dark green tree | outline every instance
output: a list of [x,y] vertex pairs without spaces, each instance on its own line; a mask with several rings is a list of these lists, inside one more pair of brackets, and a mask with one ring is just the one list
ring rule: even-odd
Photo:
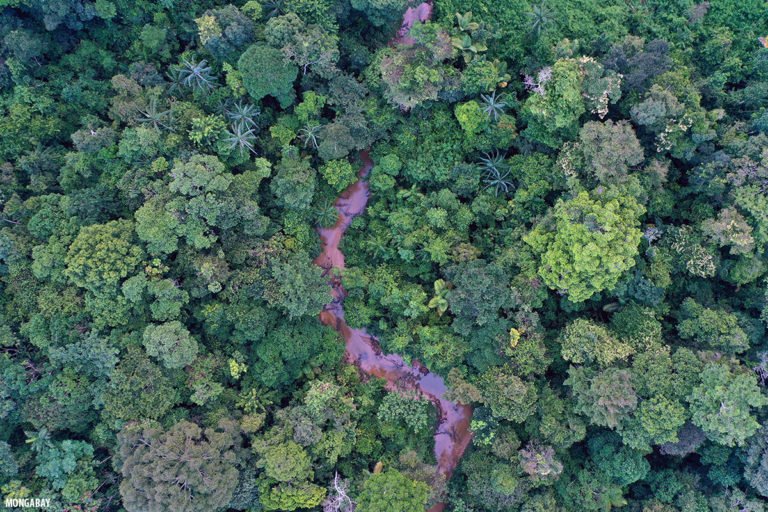
[[725,365],[712,363],[706,366],[701,374],[701,383],[694,389],[689,398],[693,423],[701,428],[712,441],[728,446],[741,445],[761,427],[752,412],[752,408],[760,408],[768,404],[768,399],[759,390],[754,374],[731,370]]
[[104,406],[103,414],[106,421],[113,425],[117,422],[134,420],[155,419],[161,419],[178,401],[178,392],[159,367],[152,363],[139,349],[129,349],[127,353],[123,355],[112,376],[103,396]]
[[295,93],[293,89],[293,83],[298,74],[298,68],[286,59],[279,50],[263,45],[256,44],[249,47],[240,57],[238,61],[238,68],[242,76],[243,85],[253,99],[257,102],[266,96],[272,96],[278,100],[283,108],[290,106],[295,100]]

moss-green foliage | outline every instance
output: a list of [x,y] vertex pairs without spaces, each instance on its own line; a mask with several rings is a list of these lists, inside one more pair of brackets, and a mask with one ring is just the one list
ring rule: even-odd
[[458,105],[455,109],[455,115],[465,134],[469,138],[474,138],[477,134],[486,124],[488,119],[482,110],[479,104],[475,101],[470,101],[466,103]]
[[317,172],[312,168],[308,159],[303,159],[295,154],[286,154],[281,160],[277,168],[275,178],[271,183],[271,188],[277,197],[280,204],[289,210],[302,210],[308,208],[312,200],[315,189],[316,178]]
[[645,210],[634,198],[619,195],[612,198],[592,198],[587,192],[581,192],[575,197],[566,201],[560,200],[553,209],[551,221],[539,225],[524,239],[541,257],[539,273],[548,286],[567,295],[572,302],[580,302],[603,290],[611,290],[626,271],[634,266],[641,234],[636,220]]
[[402,423],[410,430],[417,433],[423,433],[427,431],[429,427],[429,410],[426,401],[421,400],[417,397],[401,397],[395,394],[390,394],[385,397],[382,402],[377,413],[377,418],[384,424],[391,424],[395,425]]
[[536,388],[530,383],[524,381],[512,373],[510,367],[491,369],[482,374],[479,383],[484,396],[483,401],[490,409],[496,418],[517,422],[522,422],[533,413],[537,397]]
[[362,491],[357,498],[358,508],[362,512],[371,512],[379,510],[391,510],[395,512],[415,512],[423,510],[429,494],[429,489],[423,482],[415,482],[395,469],[391,469],[381,473],[372,475],[365,481]]
[[320,169],[320,173],[327,183],[336,190],[340,192],[356,181],[357,177],[356,171],[350,163],[346,160],[332,160],[324,164]]
[[731,313],[720,310],[705,308],[689,297],[682,303],[681,310],[684,316],[678,325],[678,330],[681,337],[685,339],[692,339],[701,344],[717,350],[722,350],[728,352],[740,352],[748,348],[747,335],[739,324],[739,318]]
[[95,293],[112,289],[124,278],[136,268],[142,257],[142,251],[140,247],[133,244],[133,223],[122,220],[82,228],[70,246],[65,260],[67,276],[77,285]]
[[278,308],[288,314],[289,318],[296,318],[312,315],[332,299],[327,284],[326,279],[322,274],[322,270],[316,266],[312,265],[310,260],[306,255],[298,254],[284,261],[275,261],[271,264],[269,280],[265,283],[264,297],[269,304]]
[[616,429],[623,418],[636,409],[638,401],[631,373],[624,369],[610,368],[599,372],[588,368],[571,366],[568,371],[568,378],[564,383],[571,387],[576,403],[576,407],[579,412],[588,416],[592,424]]
[[678,432],[685,422],[685,408],[681,403],[674,401],[668,399],[662,395],[643,402],[640,404],[638,416],[643,429],[650,437],[653,444],[673,443],[679,441]]
[[304,482],[296,485],[282,483],[270,488],[260,496],[261,502],[265,510],[290,511],[315,507],[322,503],[326,493],[326,489],[311,483]]
[[218,239],[219,233],[242,231],[255,234],[263,231],[269,221],[260,212],[254,196],[265,171],[249,171],[235,176],[227,171],[223,163],[214,156],[195,154],[185,161],[177,161],[168,174],[170,178],[166,183],[156,183],[158,194],[152,196],[135,212],[137,236],[147,244],[150,254],[157,255],[176,252],[181,241],[198,249],[208,248]]
[[165,415],[168,411],[178,400],[178,392],[173,389],[170,379],[153,363],[142,353],[134,349],[124,355],[111,377],[109,384],[104,393],[104,417],[107,422],[126,421],[144,419],[158,419]]
[[595,362],[602,366],[606,366],[617,360],[625,360],[632,352],[632,347],[617,340],[615,336],[602,326],[583,319],[577,319],[572,322],[563,330],[561,340],[561,354],[564,359],[573,363],[579,364]]

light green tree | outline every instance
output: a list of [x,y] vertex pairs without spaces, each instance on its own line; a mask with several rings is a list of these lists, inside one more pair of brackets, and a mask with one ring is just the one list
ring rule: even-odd
[[70,246],[65,260],[66,266],[66,274],[74,284],[95,293],[111,291],[138,266],[143,256],[143,252],[139,246],[133,244],[134,235],[132,222],[127,220],[117,220],[103,224],[99,224],[83,227]]
[[336,191],[340,192],[356,181],[357,175],[355,170],[348,160],[332,160],[320,167],[320,173],[327,183],[333,187]]
[[395,469],[390,469],[381,473],[371,475],[364,483],[362,491],[357,500],[357,512],[379,512],[383,511],[394,512],[423,512],[429,495],[429,488],[425,483],[412,480]]
[[589,363],[595,361],[602,366],[606,366],[617,360],[625,360],[633,351],[631,346],[620,341],[603,326],[586,319],[576,319],[567,325],[560,338],[562,355],[565,360],[578,364]]
[[310,508],[320,505],[327,491],[311,482],[314,475],[311,459],[305,449],[293,441],[290,441],[258,449],[262,459],[257,463],[264,468],[264,473],[266,477],[261,486],[262,494],[260,499],[266,510],[292,511],[301,508]]
[[648,434],[653,444],[673,443],[678,442],[678,433],[684,424],[686,419],[686,411],[682,404],[675,400],[671,400],[663,396],[655,396],[649,400],[645,400],[640,404],[638,414],[639,420],[643,430]]
[[624,273],[634,265],[642,233],[638,228],[638,218],[646,211],[634,198],[620,195],[610,198],[593,198],[586,192],[581,192],[570,200],[558,200],[549,218],[535,227],[524,239],[540,257],[539,274],[549,287],[567,295],[571,302],[583,302],[596,293],[613,288]]
[[686,298],[680,307],[684,318],[677,325],[678,333],[682,339],[691,339],[704,348],[709,348],[730,353],[739,353],[749,349],[749,340],[747,335],[740,325],[738,316],[721,309],[713,309],[704,307],[691,298]]

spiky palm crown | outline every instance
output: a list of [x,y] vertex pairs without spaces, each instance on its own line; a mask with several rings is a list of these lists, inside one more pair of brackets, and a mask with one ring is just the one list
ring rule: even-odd
[[486,185],[486,189],[492,188],[496,197],[501,193],[507,194],[514,189],[514,183],[509,177],[509,171],[505,171],[503,174],[499,171],[495,169],[490,169],[486,174],[482,181]]
[[256,132],[251,128],[242,123],[233,123],[230,130],[227,131],[227,135],[223,140],[228,143],[231,149],[237,149],[241,155],[246,151],[256,154],[255,144],[256,140]]
[[212,70],[205,59],[198,62],[191,62],[186,59],[182,59],[182,64],[172,68],[170,77],[174,86],[180,86],[203,92],[209,92],[217,86],[216,78],[212,74]]
[[322,203],[315,211],[315,214],[317,218],[317,222],[320,227],[327,228],[332,226],[336,223],[339,214],[334,205],[333,201],[327,200]]
[[531,26],[532,31],[539,37],[544,29],[551,21],[551,13],[545,2],[540,3],[532,6],[532,11],[528,14],[532,21]]
[[261,112],[259,108],[249,103],[245,103],[238,101],[232,105],[232,107],[225,110],[226,117],[235,124],[242,123],[247,127],[258,131],[258,126],[256,120],[260,116]]
[[491,118],[495,121],[504,113],[507,106],[506,102],[504,100],[504,93],[497,95],[495,91],[490,95],[481,94],[481,98],[484,104],[483,111]]
[[496,197],[501,193],[507,194],[514,189],[514,183],[509,177],[510,171],[509,166],[506,162],[503,154],[497,151],[490,153],[484,153],[484,156],[480,158],[479,166],[484,174],[482,181],[486,186],[486,189],[492,188]]
[[151,125],[154,128],[158,130],[162,128],[170,130],[172,121],[171,110],[162,110],[158,105],[158,98],[152,97],[145,109],[139,111],[140,116],[137,119],[139,123]]
[[264,12],[266,13],[266,17],[269,18],[275,17],[281,15],[285,13],[285,0],[270,0],[264,4]]
[[490,153],[483,153],[483,157],[480,157],[479,165],[484,172],[490,169],[496,169],[500,170],[506,168],[507,166],[504,155],[498,151],[494,151]]
[[314,149],[318,149],[319,146],[318,137],[321,127],[318,123],[317,125],[307,124],[305,127],[299,130],[299,139],[303,141],[305,148],[311,145]]

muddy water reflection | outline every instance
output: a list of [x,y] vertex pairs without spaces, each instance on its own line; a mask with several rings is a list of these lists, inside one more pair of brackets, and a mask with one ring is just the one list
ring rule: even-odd
[[[335,329],[345,340],[347,361],[356,365],[363,373],[386,380],[390,389],[415,390],[436,405],[439,418],[434,437],[438,473],[448,478],[460,460],[472,437],[469,427],[473,411],[470,406],[452,402],[444,398],[446,387],[443,378],[430,372],[416,361],[413,365],[406,364],[402,357],[396,354],[383,355],[376,338],[362,329],[354,329],[347,325],[344,317],[343,302],[346,294],[339,277],[332,276],[332,269],[343,269],[345,265],[344,256],[339,247],[342,238],[353,219],[364,211],[369,195],[367,176],[374,165],[367,151],[360,154],[363,163],[359,175],[359,180],[344,191],[335,203],[339,215],[336,223],[332,228],[318,229],[322,244],[322,251],[315,261],[331,278],[333,301],[325,307],[320,316],[322,323]],[[436,504],[429,512],[437,512],[444,509],[444,504]]]

